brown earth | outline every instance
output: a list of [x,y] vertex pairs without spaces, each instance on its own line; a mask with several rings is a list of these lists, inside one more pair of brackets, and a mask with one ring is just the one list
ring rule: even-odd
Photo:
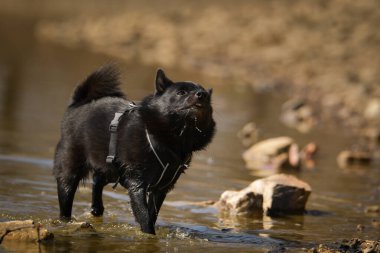
[[277,87],[291,95],[305,98],[317,111],[320,120],[335,120],[354,127],[378,124],[380,120],[380,31],[380,2],[375,0],[353,1],[336,0],[326,1],[261,1],[239,1],[235,4],[223,2],[216,5],[214,1],[203,3],[192,3],[182,2],[171,7],[170,1],[159,1],[163,6],[146,4],[143,8],[120,8],[119,14],[98,16],[81,16],[66,20],[41,22],[37,29],[38,36],[67,46],[84,47],[129,61],[136,60],[144,64],[174,68],[188,69],[219,78],[223,82],[252,85],[255,89],[265,90]]

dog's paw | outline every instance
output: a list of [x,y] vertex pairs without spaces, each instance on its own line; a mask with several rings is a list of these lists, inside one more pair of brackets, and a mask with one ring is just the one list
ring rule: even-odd
[[102,216],[104,212],[104,208],[92,208],[91,210],[91,214],[96,217],[98,217]]

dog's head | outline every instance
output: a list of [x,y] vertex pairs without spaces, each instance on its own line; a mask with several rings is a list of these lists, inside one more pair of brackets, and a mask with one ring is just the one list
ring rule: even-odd
[[212,96],[212,89],[206,90],[200,85],[189,81],[181,82],[173,82],[166,76],[163,70],[159,69],[156,76],[156,88],[155,99],[156,105],[162,113],[178,117],[184,120],[191,121],[195,121],[199,124],[204,124],[208,123],[207,121],[211,120],[212,114],[211,98]]

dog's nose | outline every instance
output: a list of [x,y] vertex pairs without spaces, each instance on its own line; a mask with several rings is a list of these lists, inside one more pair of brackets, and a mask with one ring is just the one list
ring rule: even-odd
[[200,100],[201,101],[205,99],[207,95],[207,92],[203,91],[199,91],[195,94],[199,101]]

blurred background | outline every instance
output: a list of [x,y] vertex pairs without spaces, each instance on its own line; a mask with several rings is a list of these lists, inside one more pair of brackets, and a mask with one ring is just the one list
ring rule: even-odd
[[[112,62],[120,66],[123,88],[131,100],[137,101],[153,91],[153,82],[156,69],[161,66],[172,80],[191,80],[215,89],[213,103],[218,130],[215,140],[206,151],[198,154],[189,172],[183,176],[160,213],[158,240],[154,242],[138,234],[123,189],[105,191],[106,213],[102,221],[92,220],[85,214],[89,209],[90,193],[84,186],[75,198],[74,211],[78,220],[90,220],[97,227],[101,240],[87,233],[67,235],[63,228],[52,227],[60,236],[42,250],[118,251],[128,243],[128,250],[140,247],[148,251],[176,252],[182,250],[198,252],[202,249],[218,252],[225,249],[251,253],[253,244],[259,253],[285,246],[289,251],[354,237],[374,240],[380,238],[379,208],[369,209],[380,204],[379,147],[380,133],[380,2],[376,0],[352,1],[336,0],[300,1],[294,0],[178,1],[160,0],[156,1],[94,0],[73,1],[41,0],[0,0],[0,220],[32,218],[49,226],[58,214],[55,184],[50,170],[55,146],[59,138],[59,124],[72,91],[76,85],[99,66]],[[222,192],[229,189],[242,189],[253,180],[285,171],[308,182],[313,190],[306,208],[310,211],[306,215],[271,218],[255,217],[237,219],[224,217],[208,207],[196,207],[187,202],[217,200]],[[284,161],[276,157],[268,164],[253,165],[241,155],[255,143],[279,136],[288,136],[297,147],[297,153],[287,153]],[[12,250],[38,250],[28,245],[11,245]],[[301,162],[288,164],[293,155]],[[318,153],[310,151],[310,147],[318,147]]]

